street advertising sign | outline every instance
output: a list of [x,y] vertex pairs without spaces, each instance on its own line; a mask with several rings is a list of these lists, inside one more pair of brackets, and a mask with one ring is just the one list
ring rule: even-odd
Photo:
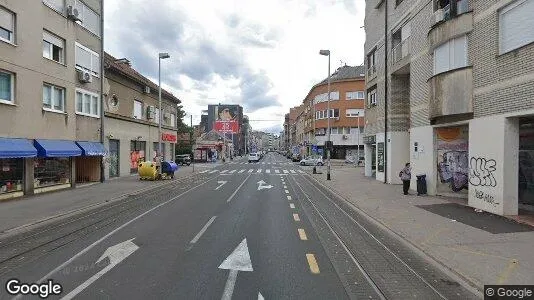
[[378,172],[384,172],[384,144],[382,141],[381,143],[377,143],[377,166]]
[[239,131],[239,125],[237,120],[229,120],[227,121],[215,121],[215,125],[214,127],[217,132],[224,133],[232,133],[237,134]]
[[317,149],[317,145],[312,145],[312,151],[313,153],[317,153],[318,147]]
[[177,140],[177,136],[173,134],[162,133],[162,141],[176,142]]

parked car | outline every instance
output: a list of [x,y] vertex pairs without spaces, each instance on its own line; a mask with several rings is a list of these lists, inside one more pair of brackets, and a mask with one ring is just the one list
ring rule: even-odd
[[295,162],[299,162],[302,158],[300,154],[299,153],[296,153],[292,154],[292,161]]
[[248,161],[249,163],[254,162],[258,162],[260,161],[260,157],[259,153],[250,153],[248,156]]
[[175,162],[176,164],[185,165],[189,166],[191,163],[191,159],[190,155],[186,154],[182,155],[176,155],[176,159]]
[[310,156],[305,158],[300,161],[300,165],[307,166],[305,165],[318,166],[323,166],[324,164],[323,160],[321,156]]

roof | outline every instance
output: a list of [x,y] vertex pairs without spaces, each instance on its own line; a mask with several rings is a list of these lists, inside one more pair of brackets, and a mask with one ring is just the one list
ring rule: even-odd
[[[142,85],[149,86],[151,90],[158,90],[158,85],[153,82],[138,72],[129,65],[125,63],[119,63],[116,58],[109,54],[110,53],[105,52],[105,64],[107,70],[112,70],[117,73],[130,79]],[[179,99],[171,93],[164,89],[162,89],[162,97],[163,97],[176,103],[181,103],[180,99]]]
[[[348,66],[346,65],[339,68],[330,76],[331,82],[342,81],[352,79],[358,79],[365,78],[365,67],[363,66]],[[327,84],[329,78],[325,78],[324,80],[313,86],[315,87],[320,85]]]

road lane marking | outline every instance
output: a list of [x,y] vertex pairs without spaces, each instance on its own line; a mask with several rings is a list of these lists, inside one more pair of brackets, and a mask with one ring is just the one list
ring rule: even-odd
[[217,171],[219,170],[214,170],[212,171],[208,172],[211,174],[218,172]]
[[205,232],[210,225],[211,225],[216,218],[216,216],[212,216],[210,219],[202,228],[197,234],[190,242],[190,244],[195,244]]
[[197,173],[202,174],[207,172],[210,170],[205,170]]
[[258,168],[257,173],[261,173],[262,169],[259,169]]
[[304,171],[300,170],[297,171],[300,173],[306,173]]
[[293,217],[295,221],[300,221],[299,215],[297,214],[293,214]]
[[314,255],[312,254],[306,254],[306,256],[309,266],[311,273],[315,274],[319,274],[320,272],[319,267],[316,260]]
[[280,170],[276,169],[275,168],[275,173],[280,173]]
[[291,204],[289,205],[291,209],[295,209],[295,205],[293,203],[289,203]]
[[222,170],[220,173],[222,174],[223,173],[227,172],[229,170]]
[[191,188],[168,200],[150,209],[118,227],[91,244],[82,250],[60,265],[38,280],[38,283],[42,283],[42,282],[66,267],[76,259],[83,255],[102,242],[120,230],[137,220],[151,212],[168,203],[180,198],[180,197],[193,190],[217,178],[219,176],[215,176]]
[[289,194],[287,197],[288,200],[292,200],[292,198]]
[[289,194],[289,190],[286,189],[285,192],[287,194]]
[[223,185],[227,183],[227,181],[219,181],[216,183],[220,184],[214,189],[216,190],[220,189]]
[[248,173],[252,173],[253,171],[253,169],[250,169],[249,168]]
[[268,169],[267,168],[266,173],[270,173],[270,169]]
[[236,170],[232,170],[228,173],[231,174],[232,174],[236,172]]
[[244,172],[246,170],[243,169],[238,172],[240,174]]
[[294,170],[290,170],[291,173],[296,174],[296,171]]
[[287,187],[284,182],[284,189],[287,189]]
[[307,237],[305,232],[304,229],[300,229],[299,227],[298,232],[301,240],[307,240]]
[[238,187],[231,196],[227,199],[227,203],[231,201],[232,199],[237,193],[251,175],[250,173],[245,179]]
[[290,173],[286,170],[283,170],[284,175],[285,174]]

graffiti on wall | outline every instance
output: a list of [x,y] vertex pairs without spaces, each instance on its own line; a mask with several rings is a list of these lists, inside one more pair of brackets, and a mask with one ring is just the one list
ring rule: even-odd
[[471,185],[476,186],[497,187],[497,182],[495,178],[494,173],[496,170],[496,161],[493,159],[488,159],[480,157],[471,157],[470,166],[469,181]]
[[475,196],[476,198],[481,200],[488,204],[492,205],[493,207],[497,207],[500,203],[496,201],[494,196],[483,191],[482,191],[475,189]]
[[468,134],[468,127],[453,127],[449,128],[436,128],[437,144],[438,175],[441,183],[438,186],[438,191],[444,192],[449,191],[458,192],[468,189],[469,177]]

